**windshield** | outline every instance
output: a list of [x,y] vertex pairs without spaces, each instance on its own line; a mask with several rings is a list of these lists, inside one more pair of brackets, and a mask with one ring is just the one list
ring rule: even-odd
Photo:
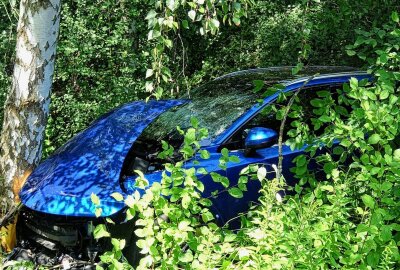
[[246,77],[234,78],[226,78],[210,82],[194,90],[181,98],[186,99],[190,99],[188,103],[171,109],[162,114],[145,129],[141,136],[141,140],[159,140],[166,139],[167,135],[176,132],[176,127],[178,126],[184,129],[190,126],[190,118],[193,117],[197,118],[200,126],[208,129],[211,141],[223,132],[240,116],[256,103],[260,96],[254,92],[254,87],[253,80]]
[[[309,74],[332,72],[337,71],[333,68],[315,67],[305,68],[302,74],[292,75],[291,67],[282,67],[278,68],[258,69],[237,72],[219,78],[195,89],[179,98],[190,100],[186,104],[173,108],[162,114],[145,129],[140,138],[141,141],[158,140],[156,141],[165,140],[176,131],[176,127],[179,126],[184,129],[190,126],[190,118],[193,117],[197,118],[200,126],[208,129],[211,142],[219,135],[225,131],[234,121],[256,103],[261,98],[266,88],[284,80],[293,79],[297,76],[303,76]],[[263,89],[259,91],[255,92],[254,80],[263,81]]]

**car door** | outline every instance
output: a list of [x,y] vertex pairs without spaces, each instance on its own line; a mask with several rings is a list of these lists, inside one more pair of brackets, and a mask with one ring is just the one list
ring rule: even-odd
[[[273,179],[276,175],[276,166],[278,162],[279,153],[277,141],[271,146],[256,150],[250,155],[246,155],[242,145],[247,131],[253,127],[264,127],[272,129],[279,133],[279,129],[281,121],[276,119],[275,113],[264,114],[262,111],[250,117],[248,122],[240,128],[233,132],[229,139],[220,145],[216,151],[212,151],[209,159],[196,166],[203,166],[210,172],[216,172],[229,179],[229,183],[231,187],[238,184],[239,175],[242,169],[252,164],[258,164],[266,168],[267,174],[267,179]],[[215,183],[210,175],[206,175],[201,179],[205,184],[206,189],[204,195],[213,201],[213,205],[218,216],[219,223],[224,224],[228,222],[234,227],[238,227],[238,215],[248,210],[250,204],[257,203],[260,193],[261,183],[257,180],[250,180],[247,185],[247,191],[244,192],[242,198],[234,198],[228,193],[226,188],[219,183]],[[303,154],[306,145],[299,149],[292,150],[285,143],[282,147],[283,162],[282,166],[283,170],[282,173],[286,180],[287,185],[294,186],[298,181],[290,170],[293,166],[293,159],[299,155]],[[309,102],[316,97],[316,92],[323,89],[332,91],[337,89],[342,84],[334,84],[332,85],[322,85],[310,87],[305,89],[300,93],[298,105],[302,106],[304,111],[304,117],[311,117],[313,108]],[[218,164],[221,157],[221,150],[225,148],[229,149],[229,155],[234,155],[239,158],[240,162],[228,162],[226,165],[226,170],[219,168]],[[287,138],[287,133],[291,128],[291,119],[288,118],[284,131],[284,142]],[[326,153],[326,149],[321,148],[317,154]],[[265,106],[276,105],[275,101]],[[312,119],[302,119],[306,122],[310,122]]]

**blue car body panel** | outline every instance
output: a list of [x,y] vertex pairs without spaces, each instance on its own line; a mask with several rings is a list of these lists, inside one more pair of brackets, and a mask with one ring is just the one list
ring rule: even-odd
[[123,105],[105,116],[97,120],[88,128],[74,137],[39,166],[28,178],[20,193],[22,203],[29,208],[42,212],[59,215],[93,217],[95,208],[91,200],[91,193],[95,194],[100,198],[103,216],[112,215],[124,207],[123,203],[115,201],[110,195],[115,192],[122,193],[119,182],[121,168],[125,158],[133,143],[147,125],[163,112],[172,107],[180,105],[186,102],[182,100],[169,100],[165,101],[135,102]]
[[[215,172],[220,174],[229,178],[231,185],[236,185],[238,180],[240,171],[248,165],[258,163],[266,167],[267,171],[267,179],[272,179],[275,175],[275,170],[273,164],[277,164],[278,160],[278,145],[272,147],[257,150],[256,154],[247,158],[242,151],[234,151],[229,154],[237,156],[240,160],[240,163],[228,162],[226,171],[222,170],[218,165],[222,154],[217,152],[210,152],[210,159],[204,160],[197,156],[185,164],[184,168],[203,168],[210,172]],[[259,191],[261,187],[261,182],[253,180],[248,182],[247,187],[247,192],[244,192],[243,198],[238,199],[233,197],[226,192],[222,192],[225,188],[219,183],[214,182],[210,175],[197,175],[199,179],[203,182],[205,189],[202,195],[207,198],[209,197],[213,202],[212,209],[216,216],[218,224],[224,224],[235,217],[240,213],[248,210],[248,204],[252,202],[256,203],[260,195]],[[288,168],[292,167],[291,163],[293,158],[302,153],[303,149],[292,150],[285,144],[282,148],[282,152],[285,157],[283,161],[283,167]],[[147,174],[146,177],[150,184],[160,181],[162,172],[158,171],[151,174]],[[131,177],[125,182],[125,186],[127,193],[131,193],[135,191],[135,177]],[[288,181],[289,185],[294,184],[294,180],[288,169],[283,172]],[[212,193],[216,191],[220,192],[217,198],[213,198]],[[206,148],[210,151],[212,151],[212,148]],[[198,165],[195,161],[201,161]]]
[[[110,195],[115,192],[131,194],[135,189],[135,177],[130,177],[123,182],[124,190],[120,186],[120,174],[125,157],[132,145],[144,129],[150,123],[159,115],[170,108],[188,102],[183,100],[170,100],[164,101],[136,102],[124,105],[93,123],[89,128],[76,136],[40,165],[29,177],[20,194],[21,200],[24,205],[32,209],[50,214],[71,216],[94,217],[94,207],[89,197],[93,193],[101,198],[102,216],[108,216],[114,214],[125,207],[123,203],[115,201]],[[265,165],[270,173],[269,179],[275,175],[272,164],[277,164],[278,156],[277,146],[257,150],[255,155],[247,158],[241,150],[230,153],[239,157],[240,163],[227,163],[227,171],[222,171],[218,166],[220,156],[219,147],[267,105],[274,101],[279,94],[275,94],[264,99],[263,103],[255,105],[237,119],[209,145],[204,147],[210,152],[211,157],[207,160],[202,160],[200,165],[190,161],[186,163],[185,167],[203,167],[209,172],[217,172],[228,177],[233,185],[237,182],[239,173],[243,168],[250,164],[261,163]],[[235,199],[226,192],[222,193],[213,202],[213,209],[219,219],[219,223],[223,223],[235,217],[239,213],[247,210],[249,202],[256,201],[259,196],[260,181],[251,181],[248,185],[248,190],[241,199]],[[351,77],[362,79],[372,79],[371,75],[364,73],[353,73],[322,76],[316,78],[308,82],[307,86],[341,84],[349,81]],[[290,150],[288,146],[283,146],[284,164],[284,174],[289,184],[296,184],[289,170],[293,158],[302,153],[304,149]],[[214,190],[222,190],[221,184],[213,181],[209,175],[199,175],[205,186],[204,196],[209,197]],[[284,91],[292,91],[302,86],[308,78],[304,78],[286,83]],[[160,181],[162,171],[146,174],[149,183]]]

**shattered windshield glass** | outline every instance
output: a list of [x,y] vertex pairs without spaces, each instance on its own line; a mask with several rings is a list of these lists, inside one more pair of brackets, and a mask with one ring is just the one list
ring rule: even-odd
[[183,129],[190,127],[190,118],[193,117],[197,118],[199,122],[199,126],[207,128],[209,132],[209,139],[213,140],[235,121],[241,115],[257,102],[260,96],[261,91],[255,94],[253,80],[258,79],[253,76],[240,76],[238,77],[228,77],[213,81],[204,85],[181,97],[183,99],[189,99],[188,103],[171,109],[161,115],[146,128],[141,136],[141,140],[160,140],[165,139],[176,131],[177,126]]
[[178,125],[182,129],[188,128],[190,124],[190,118],[195,116],[199,121],[199,126],[208,128],[210,140],[214,138],[221,133],[235,120],[255,103],[256,99],[255,95],[248,93],[238,93],[234,95],[222,95],[214,97],[206,97],[195,99],[181,106],[172,109],[164,113],[155,120],[144,132],[143,136],[157,140],[165,139],[167,135],[175,132]]

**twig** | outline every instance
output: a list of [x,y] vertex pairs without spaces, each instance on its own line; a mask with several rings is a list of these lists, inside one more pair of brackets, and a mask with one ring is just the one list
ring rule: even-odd
[[12,22],[12,19],[8,11],[6,4],[5,5],[4,1],[1,1],[2,5],[3,5],[6,12],[6,14],[10,22]]
[[282,173],[282,168],[283,156],[282,151],[283,137],[283,133],[287,117],[289,113],[291,106],[292,106],[295,99],[300,92],[300,91],[304,89],[307,84],[318,74],[314,74],[316,75],[311,76],[304,82],[302,86],[295,91],[293,95],[290,99],[286,108],[286,110],[280,125],[278,143],[278,153],[279,157],[278,158],[277,179],[280,180]]
[[3,227],[5,227],[14,222],[14,218],[16,214],[17,215],[19,211],[22,206],[22,204],[20,203],[16,204],[15,203],[1,219],[0,217],[0,228]]

